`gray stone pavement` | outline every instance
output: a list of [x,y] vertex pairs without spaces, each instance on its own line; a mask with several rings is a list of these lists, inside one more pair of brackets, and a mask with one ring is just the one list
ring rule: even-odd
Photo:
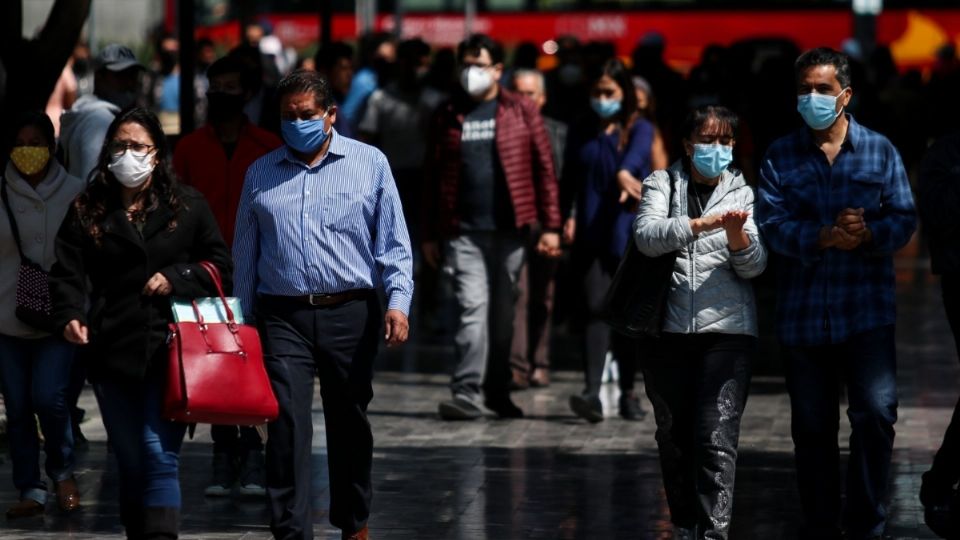
[[[441,422],[436,415],[436,403],[447,396],[446,379],[425,358],[443,359],[450,350],[438,345],[419,344],[383,358],[370,411],[376,442],[371,537],[375,539],[668,539],[670,527],[658,466],[651,418],[632,424],[616,417],[616,385],[607,385],[604,397],[609,418],[598,426],[576,420],[567,409],[567,396],[580,390],[582,378],[576,371],[557,371],[552,387],[515,394],[529,417],[515,421]],[[900,291],[899,358],[900,408],[891,493],[889,534],[898,539],[936,538],[922,523],[922,510],[917,500],[920,474],[925,470],[945,428],[958,392],[958,365],[935,283],[922,277],[905,279]],[[732,539],[792,539],[799,524],[789,425],[790,414],[782,378],[774,372],[755,376],[743,423]],[[0,520],[0,539],[122,538],[116,503],[116,470],[105,447],[105,436],[92,394],[86,393],[81,401],[91,418],[83,427],[92,444],[79,460],[78,479],[83,495],[83,511],[64,517],[51,508],[47,517],[13,522]],[[205,500],[201,493],[208,479],[211,449],[207,428],[200,427],[194,439],[185,442],[182,457],[183,539],[249,540],[270,538],[263,500]],[[316,538],[340,538],[327,522],[328,497],[322,413],[318,400],[315,410],[314,469]],[[8,460],[0,466],[0,509],[15,502]],[[569,349],[573,343],[558,340],[558,345]],[[841,435],[842,448],[847,448],[845,430]]]

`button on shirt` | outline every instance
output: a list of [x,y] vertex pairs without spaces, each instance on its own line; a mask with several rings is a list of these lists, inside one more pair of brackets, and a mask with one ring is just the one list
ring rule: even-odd
[[355,289],[386,288],[388,307],[408,314],[413,292],[411,247],[398,193],[385,156],[373,147],[342,136],[333,129],[327,154],[314,167],[303,163],[285,146],[265,155],[251,165],[247,173],[238,210],[233,250],[235,263],[234,292],[241,300],[247,316],[252,313],[256,295],[300,296],[311,294],[333,294]]
[[[909,241],[916,227],[916,217],[911,189],[899,154],[885,137],[859,125],[848,115],[849,125],[846,137],[832,167],[816,144],[811,132],[805,128],[778,140],[771,146],[762,164],[756,215],[759,227],[770,249],[780,255],[777,316],[780,339],[786,346],[809,346],[844,342],[853,335],[895,322],[895,279],[892,254]],[[872,234],[872,241],[850,251],[817,248],[821,227],[834,224],[839,213],[846,208],[865,208],[864,219]]]

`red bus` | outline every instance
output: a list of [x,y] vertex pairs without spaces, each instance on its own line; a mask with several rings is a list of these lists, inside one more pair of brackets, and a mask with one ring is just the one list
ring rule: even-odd
[[[839,48],[853,33],[854,15],[848,0],[476,0],[477,9],[471,30],[489,34],[509,47],[525,41],[547,46],[544,54],[550,54],[549,42],[561,35],[573,35],[583,41],[607,41],[615,43],[620,54],[627,56],[640,38],[649,32],[657,32],[665,38],[665,56],[670,63],[684,72],[698,62],[703,48],[711,44],[728,45],[745,39],[787,38],[803,49],[823,45]],[[960,8],[955,0],[885,0],[876,28],[877,43],[889,45],[900,69],[927,68],[934,62],[936,51],[946,43],[960,44]],[[452,46],[462,39],[466,31],[465,0],[397,0],[402,2],[402,37],[418,36],[436,46]],[[314,0],[247,0],[248,7],[258,20],[268,21],[282,42],[302,50],[316,44],[319,33],[319,7]],[[195,0],[197,37],[207,37],[229,46],[240,40],[237,3],[227,0]],[[358,21],[353,0],[324,0],[332,3],[331,35],[334,40],[353,40],[357,38]],[[373,30],[395,30],[395,0],[377,0]],[[173,26],[176,1],[168,0],[168,25]]]

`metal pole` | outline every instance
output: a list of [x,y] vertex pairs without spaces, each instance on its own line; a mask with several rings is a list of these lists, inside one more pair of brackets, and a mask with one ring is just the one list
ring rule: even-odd
[[853,16],[853,35],[859,43],[861,47],[863,55],[863,60],[870,56],[876,45],[876,39],[877,19],[882,10],[883,0],[855,0],[852,2]]
[[195,37],[194,0],[178,0],[179,56],[180,78],[179,84],[180,94],[179,99],[180,133],[185,134],[192,132],[195,128],[195,118],[194,114],[195,98],[194,84],[196,49]]
[[320,39],[321,47],[327,50],[332,42],[332,21],[333,15],[332,6],[332,2],[328,1],[321,1],[319,13],[320,19]]
[[475,21],[477,10],[477,0],[466,0],[464,9],[465,13],[465,36],[467,37],[473,34],[474,31]]
[[403,0],[395,0],[394,19],[394,34],[398,40],[403,38],[403,25],[404,11]]

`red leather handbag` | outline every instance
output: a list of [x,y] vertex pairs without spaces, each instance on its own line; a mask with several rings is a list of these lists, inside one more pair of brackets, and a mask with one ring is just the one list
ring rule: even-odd
[[237,323],[224,295],[220,272],[211,262],[199,263],[211,276],[217,288],[226,316],[223,322],[205,321],[195,299],[192,302],[197,321],[170,323],[168,378],[164,400],[163,417],[180,422],[234,425],[257,425],[275,420],[278,415],[278,406],[264,365],[260,339],[255,327]]

